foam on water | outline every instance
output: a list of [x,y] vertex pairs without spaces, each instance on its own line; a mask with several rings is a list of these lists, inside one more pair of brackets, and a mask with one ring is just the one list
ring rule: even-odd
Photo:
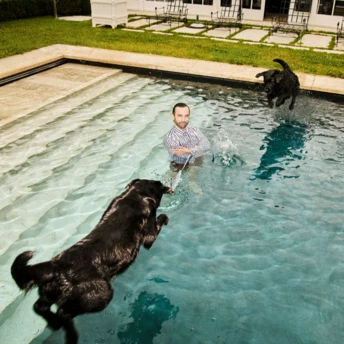
[[236,165],[242,165],[244,162],[243,158],[241,157],[236,145],[230,140],[230,136],[228,132],[227,132],[222,128],[218,130],[216,138],[214,140],[212,148],[213,152],[213,157],[212,161],[216,164],[227,167],[232,167]]
[[[64,331],[51,332],[44,321],[31,310],[38,293],[35,289],[23,298],[10,275],[10,266],[15,256],[25,250],[32,249],[37,252],[33,262],[49,259],[87,234],[96,225],[112,198],[124,191],[126,184],[135,178],[157,179],[175,187],[175,194],[163,196],[159,212],[168,214],[169,221],[150,250],[141,250],[135,263],[113,282],[114,298],[104,312],[79,316],[75,320],[81,343],[274,343],[317,343],[336,344],[341,342],[344,329],[344,264],[343,199],[341,191],[344,186],[344,122],[342,105],[300,95],[292,113],[287,108],[269,109],[263,94],[213,85],[142,78],[128,82],[96,97],[90,102],[72,109],[69,102],[61,102],[1,130],[5,138],[0,153],[6,163],[1,168],[0,210],[1,232],[0,338],[3,343],[34,344],[63,342]],[[212,142],[213,156],[207,155],[197,174],[197,182],[203,194],[195,194],[189,187],[189,171],[184,171],[171,178],[167,153],[162,144],[163,138],[172,125],[170,114],[173,105],[181,100],[191,106],[191,123],[200,127]],[[67,103],[69,113],[63,116],[61,109]],[[21,131],[22,127],[35,129]]]

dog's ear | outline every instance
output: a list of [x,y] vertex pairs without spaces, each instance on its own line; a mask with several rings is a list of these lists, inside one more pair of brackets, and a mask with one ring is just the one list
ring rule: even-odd
[[264,74],[264,82],[268,82],[274,79],[276,75],[277,75],[281,72],[278,70],[273,69],[266,71]]
[[133,180],[126,186],[126,190],[133,186],[136,182],[140,180],[141,179],[135,179]]

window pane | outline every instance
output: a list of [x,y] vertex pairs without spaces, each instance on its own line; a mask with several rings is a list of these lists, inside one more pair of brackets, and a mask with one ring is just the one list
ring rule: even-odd
[[297,0],[295,3],[294,10],[302,12],[310,12],[311,2],[310,0]]
[[252,9],[261,9],[261,0],[253,0],[253,4]]
[[243,0],[243,6],[242,4],[243,8],[251,8],[251,1],[253,0]]
[[230,7],[231,5],[231,0],[221,0],[221,7]]
[[318,14],[320,14],[331,15],[332,13],[333,1],[329,0],[319,0]]
[[334,14],[334,15],[343,16],[344,16],[344,1],[339,1],[337,0],[335,5]]

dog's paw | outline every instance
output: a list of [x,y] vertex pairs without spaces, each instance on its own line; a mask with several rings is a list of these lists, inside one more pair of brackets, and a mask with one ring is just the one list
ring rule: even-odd
[[160,214],[157,219],[158,220],[158,224],[159,223],[162,225],[167,225],[169,220],[167,216],[168,215],[162,214]]

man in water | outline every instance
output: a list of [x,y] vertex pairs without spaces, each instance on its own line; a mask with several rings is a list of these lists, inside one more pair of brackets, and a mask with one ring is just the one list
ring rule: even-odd
[[[176,172],[182,169],[185,163],[187,163],[186,168],[194,166],[200,166],[203,161],[203,155],[210,149],[210,145],[209,141],[199,128],[192,126],[188,126],[190,115],[190,108],[184,103],[177,103],[173,108],[172,117],[174,124],[174,126],[164,138],[164,147],[169,151],[170,167],[172,171]],[[195,170],[190,168],[190,174],[195,175]]]

